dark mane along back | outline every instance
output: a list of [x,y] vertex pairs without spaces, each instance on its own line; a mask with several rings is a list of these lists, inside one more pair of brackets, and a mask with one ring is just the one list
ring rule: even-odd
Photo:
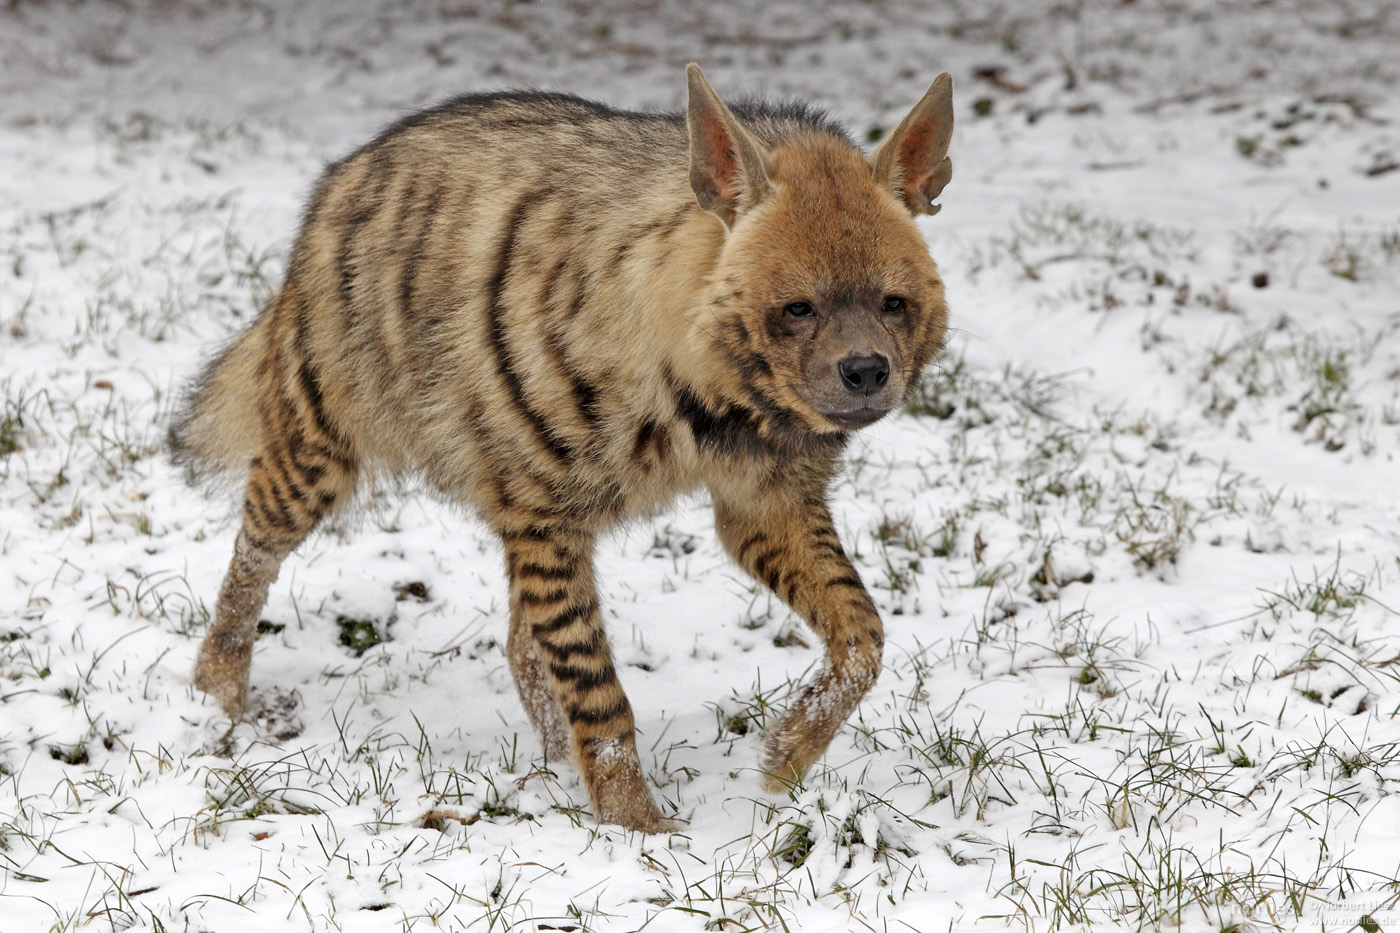
[[[390,137],[416,126],[484,114],[503,109],[518,112],[518,122],[536,125],[555,123],[580,124],[615,120],[669,124],[678,128],[685,127],[685,114],[678,111],[630,111],[568,93],[533,89],[512,89],[460,95],[403,118],[386,127],[365,149],[370,149]],[[851,145],[855,143],[848,130],[824,109],[796,100],[772,101],[754,97],[742,100],[732,108],[733,113],[766,144],[772,145],[793,134],[816,132],[834,136]]]
[[766,143],[770,145],[791,134],[817,132],[834,136],[853,146],[855,142],[846,127],[834,119],[825,109],[800,101],[793,100],[773,101],[747,97],[731,107],[734,114]]

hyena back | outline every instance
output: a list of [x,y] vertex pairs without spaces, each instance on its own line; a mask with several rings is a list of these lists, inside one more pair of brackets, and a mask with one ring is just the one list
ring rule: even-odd
[[507,93],[463,97],[402,121],[326,172],[313,194],[280,291],[256,322],[216,358],[193,388],[171,434],[176,459],[200,471],[247,471],[242,523],[212,624],[199,652],[195,683],[236,717],[244,705],[257,617],[283,560],[371,474],[412,472],[481,516],[503,540],[510,585],[509,660],[523,705],[551,757],[574,757],[600,820],[652,832],[668,828],[644,782],[635,746],[632,711],[617,679],[595,591],[592,559],[596,535],[694,489],[709,489],[721,541],[734,559],[808,621],[825,643],[826,662],[767,740],[763,765],[772,788],[802,777],[879,674],[882,624],[833,527],[825,496],[849,433],[901,405],[943,340],[946,318],[941,280],[914,223],[950,179],[951,79],[943,74],[875,154],[866,158],[837,125],[801,105],[725,107],[693,64],[685,115],[630,114],[561,94]]

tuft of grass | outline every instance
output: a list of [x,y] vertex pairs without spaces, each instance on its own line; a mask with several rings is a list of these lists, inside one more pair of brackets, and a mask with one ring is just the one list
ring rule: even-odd
[[1359,282],[1367,272],[1367,262],[1361,244],[1341,232],[1335,238],[1322,259],[1322,263],[1329,273],[1339,278],[1353,282]]
[[386,636],[382,634],[379,627],[372,619],[358,619],[339,614],[336,619],[336,624],[340,631],[339,640],[340,644],[351,650],[356,657],[362,656],[365,652],[386,640]]
[[1280,591],[1265,593],[1264,609],[1277,621],[1282,619],[1285,612],[1306,612],[1319,622],[1325,618],[1348,619],[1366,598],[1369,578],[1359,573],[1342,571],[1340,555],[1329,570],[1315,570],[1311,581],[1300,580],[1295,574]]
[[1145,489],[1125,477],[1122,486],[1127,495],[1113,517],[1112,532],[1138,566],[1145,570],[1156,571],[1175,565],[1182,552],[1194,538],[1194,529],[1199,522],[1196,508],[1189,499],[1171,490],[1169,482],[1152,489]]
[[1295,433],[1333,453],[1351,446],[1369,454],[1373,445],[1371,434],[1384,420],[1384,411],[1365,403],[1358,372],[1369,364],[1377,352],[1398,330],[1393,324],[1373,332],[1359,331],[1348,339],[1318,333],[1298,332],[1286,325],[1251,330],[1231,342],[1210,348],[1196,367],[1205,400],[1203,412],[1211,420],[1236,422],[1247,426],[1255,423],[1259,414],[1273,409],[1292,414],[1291,425]]
[[[991,238],[984,247],[974,250],[968,258],[968,273],[974,281],[985,271],[1007,265],[1019,271],[1027,280],[1040,281],[1055,267],[1066,264],[1095,265],[1116,274],[1145,275],[1148,269],[1195,260],[1195,235],[1190,231],[1166,226],[1144,219],[1124,220],[1091,210],[1079,204],[1047,201],[1023,207],[1007,233]],[[1115,299],[1104,298],[1100,307],[1106,310],[1116,305]]]

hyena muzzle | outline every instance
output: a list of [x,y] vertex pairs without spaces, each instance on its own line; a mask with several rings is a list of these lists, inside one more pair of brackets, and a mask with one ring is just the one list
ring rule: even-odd
[[825,643],[825,662],[766,740],[763,766],[772,789],[801,778],[881,671],[882,623],[834,528],[826,497],[847,437],[902,404],[942,342],[947,319],[942,284],[913,216],[939,210],[933,202],[951,177],[952,83],[944,73],[871,157],[864,156],[842,128],[806,105],[756,103],[728,108],[691,64],[685,114],[632,114],[566,95],[522,91],[465,96],[402,120],[324,174],[310,199],[282,288],[257,320],[216,358],[192,388],[171,432],[175,458],[195,471],[247,473],[242,523],[211,627],[199,651],[194,683],[236,718],[244,706],[257,617],[282,562],[328,514],[352,501],[357,483],[384,474],[412,474],[479,515],[502,538],[511,597],[507,655],[523,705],[551,757],[573,756],[599,820],[649,832],[670,827],[647,789],[635,746],[633,713],[618,680],[595,590],[593,556],[596,536],[702,486],[712,497],[718,533],[730,556],[804,618]]

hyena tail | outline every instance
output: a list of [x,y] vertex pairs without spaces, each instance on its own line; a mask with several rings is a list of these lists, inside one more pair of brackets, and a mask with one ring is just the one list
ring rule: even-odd
[[266,385],[268,373],[263,361],[266,355],[266,333],[271,315],[264,314],[253,326],[239,335],[209,363],[181,400],[168,434],[168,447],[173,461],[188,470],[192,479],[202,481],[234,477],[243,473],[262,444],[264,429],[259,403],[273,387]]

